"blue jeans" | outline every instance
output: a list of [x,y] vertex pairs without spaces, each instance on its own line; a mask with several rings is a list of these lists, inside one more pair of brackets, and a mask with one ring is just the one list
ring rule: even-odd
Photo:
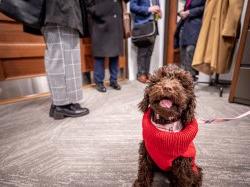
[[[94,72],[94,79],[96,84],[102,84],[105,77],[105,58],[103,57],[95,57]],[[119,73],[119,66],[118,68],[119,62],[119,58],[118,56],[116,57],[109,57],[109,63],[110,79],[110,83],[113,83],[117,81],[118,71]]]

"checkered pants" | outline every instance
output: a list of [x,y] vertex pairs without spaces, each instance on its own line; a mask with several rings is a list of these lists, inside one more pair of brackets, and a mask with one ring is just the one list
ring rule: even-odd
[[58,105],[64,105],[79,102],[82,98],[82,91],[81,87],[82,83],[80,49],[80,43],[79,34],[77,31],[70,28],[56,25],[48,25],[43,28],[43,33],[45,40],[46,44],[45,59],[45,66],[47,74],[49,85],[52,95],[53,104]]

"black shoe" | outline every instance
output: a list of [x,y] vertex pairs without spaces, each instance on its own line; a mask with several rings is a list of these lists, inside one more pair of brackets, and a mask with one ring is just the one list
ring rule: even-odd
[[100,92],[106,92],[106,87],[102,84],[104,83],[97,83],[96,85],[96,89]]
[[85,109],[82,107],[81,106],[79,103],[72,103],[71,106],[72,104],[74,108],[75,107],[77,109]]
[[51,104],[49,115],[51,117],[53,117],[55,108],[56,108],[56,105]]
[[116,90],[121,90],[121,86],[116,82],[111,82],[110,84],[110,88],[111,87]]
[[78,104],[72,104],[61,106],[57,106],[52,104],[50,110],[50,117],[53,117],[55,119],[64,119],[66,117],[80,117],[89,114],[89,109],[85,108],[83,108]]

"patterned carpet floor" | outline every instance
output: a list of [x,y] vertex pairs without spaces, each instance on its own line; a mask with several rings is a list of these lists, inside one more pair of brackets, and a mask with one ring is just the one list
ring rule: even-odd
[[[142,115],[137,108],[137,104],[142,98],[144,85],[134,81],[125,81],[121,91],[116,91],[109,88],[107,94],[100,93],[92,88],[83,88],[84,98],[81,104],[89,108],[91,112],[88,116],[80,118],[70,118],[60,121],[55,121],[47,115],[50,105],[50,99],[46,98],[14,104],[0,106],[0,186],[16,186],[20,187],[33,186],[76,186],[97,187],[102,186],[113,187],[120,186],[124,187],[132,185],[137,173],[138,145],[141,140],[141,121]],[[250,116],[240,120],[213,125],[200,125],[200,129],[195,142],[197,149],[197,161],[204,169],[204,187],[246,187],[250,185]],[[248,106],[228,103],[228,89],[221,99],[217,89],[203,85],[196,85],[197,105],[196,115],[198,119],[208,119],[214,117],[227,117],[236,116],[250,110]]]

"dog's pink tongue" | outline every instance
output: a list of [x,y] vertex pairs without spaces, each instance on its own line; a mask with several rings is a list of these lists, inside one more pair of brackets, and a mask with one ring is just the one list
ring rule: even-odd
[[172,106],[172,101],[170,100],[165,99],[160,101],[160,106],[164,108],[170,109]]

